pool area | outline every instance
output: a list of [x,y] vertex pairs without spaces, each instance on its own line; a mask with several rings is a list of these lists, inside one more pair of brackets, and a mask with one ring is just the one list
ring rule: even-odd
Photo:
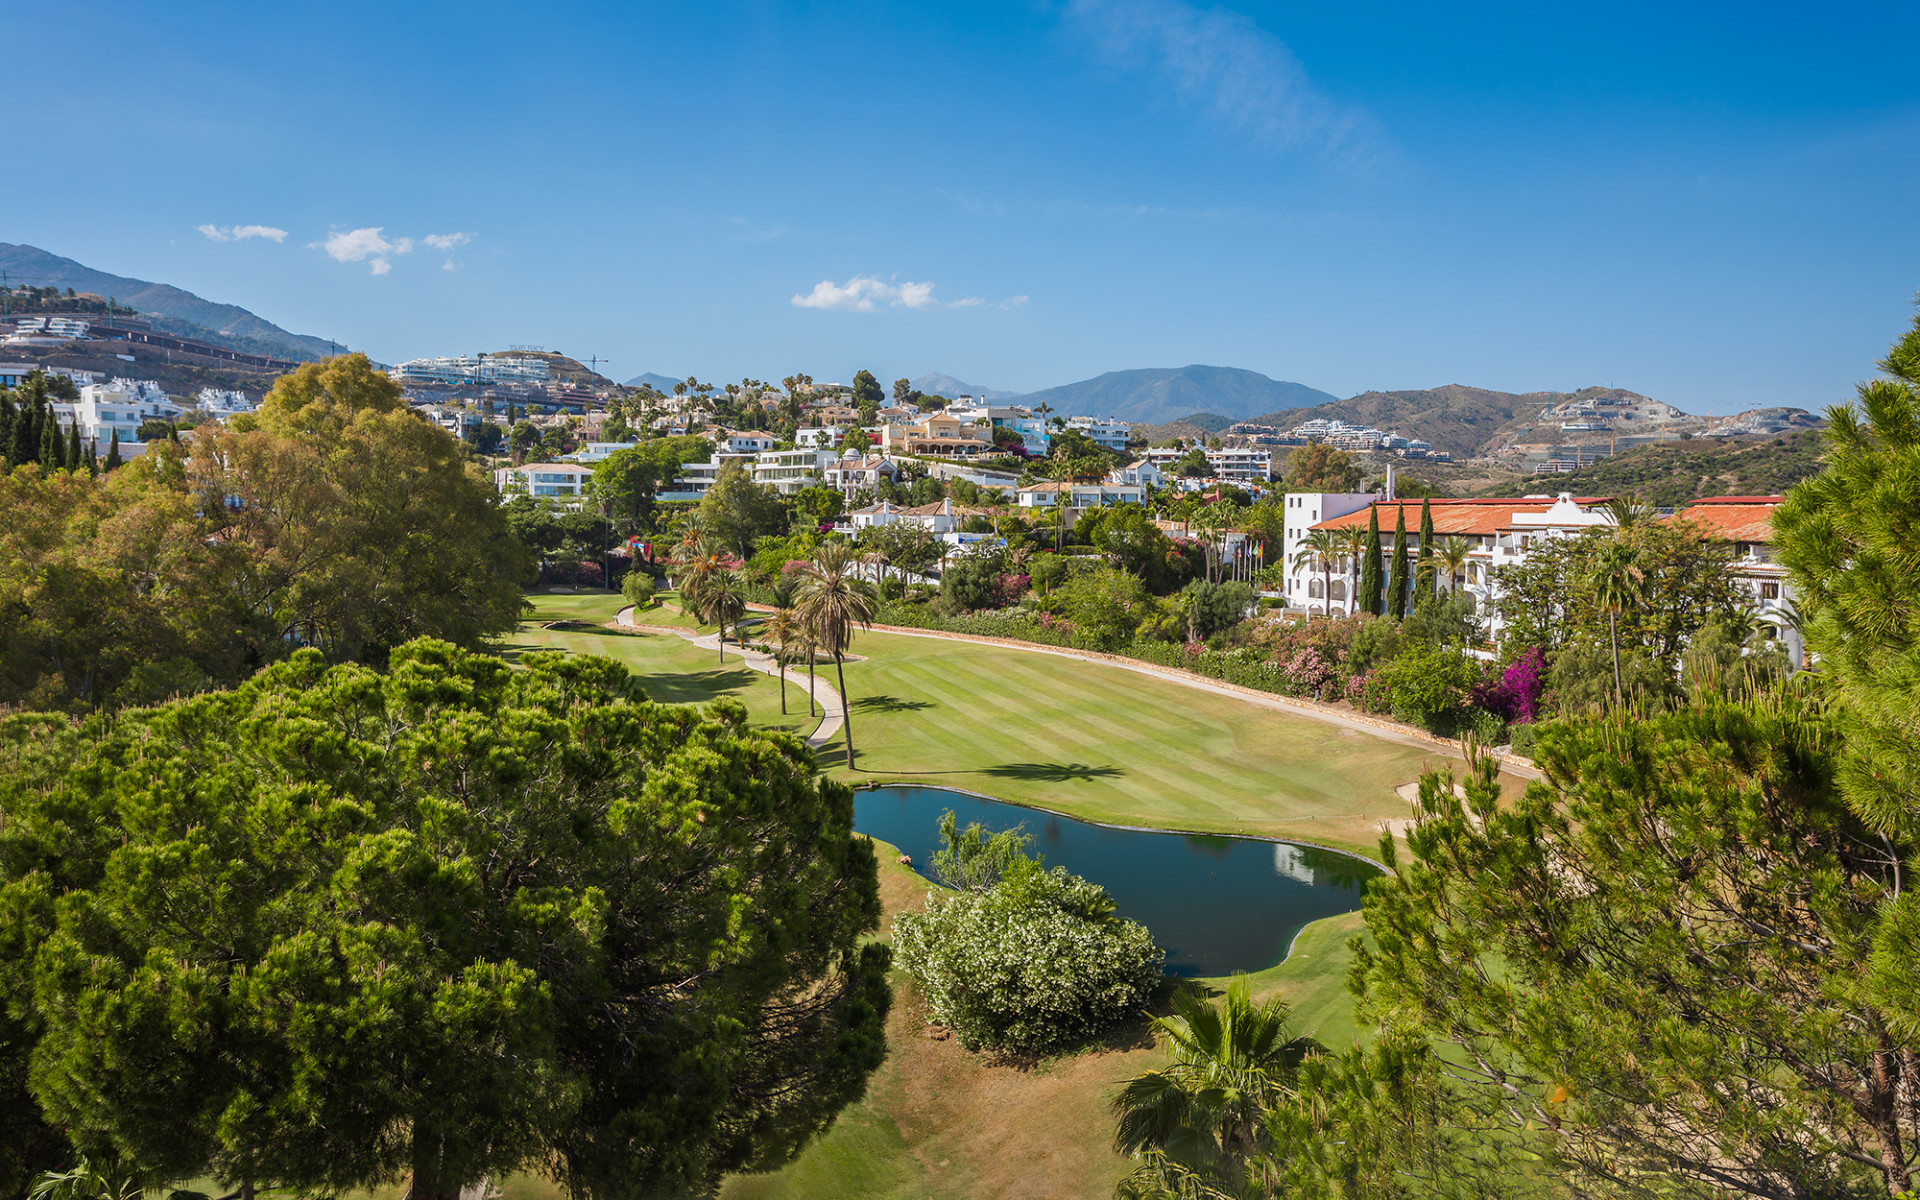
[[1298,931],[1309,922],[1359,909],[1366,883],[1379,869],[1360,859],[1310,846],[1245,838],[1112,828],[943,788],[892,786],[858,790],[855,801],[855,829],[900,848],[923,873],[939,845],[937,827],[941,812],[952,808],[962,828],[975,821],[994,832],[1022,825],[1034,838],[1029,852],[1107,888],[1122,916],[1143,923],[1168,953],[1166,973],[1184,978],[1263,969],[1284,959]]

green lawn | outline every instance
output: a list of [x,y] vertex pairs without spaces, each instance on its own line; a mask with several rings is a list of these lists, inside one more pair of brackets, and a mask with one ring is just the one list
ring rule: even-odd
[[[741,665],[739,655],[730,649],[723,665],[715,651],[696,647],[673,634],[619,631],[603,627],[625,603],[615,594],[534,595],[535,611],[503,651],[510,658],[525,650],[552,649],[610,657],[622,663],[639,678],[649,698],[664,703],[706,703],[725,695],[746,703],[751,723],[807,736],[818,726],[818,717],[808,719],[804,671],[788,681],[786,715],[781,712],[780,690],[775,680]],[[676,611],[655,606],[639,615],[640,624],[693,626]],[[568,628],[543,628],[544,623],[558,621],[580,622]]]
[[983,645],[873,633],[860,635],[853,649],[867,660],[847,665],[857,769],[846,771],[839,738],[820,750],[821,764],[849,782],[896,782],[955,787],[1111,823],[1283,837],[1376,854],[1380,820],[1407,817],[1409,808],[1392,790],[1448,756],[1133,673],[1118,667]]

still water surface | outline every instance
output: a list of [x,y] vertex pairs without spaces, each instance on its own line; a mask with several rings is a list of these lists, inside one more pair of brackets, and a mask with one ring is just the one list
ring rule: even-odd
[[1115,829],[940,788],[880,787],[856,792],[855,829],[899,847],[923,873],[939,845],[937,827],[941,812],[953,808],[962,828],[975,821],[994,832],[1020,825],[1035,839],[1031,849],[1049,866],[1061,866],[1106,888],[1123,916],[1143,923],[1168,953],[1166,971],[1173,976],[1212,976],[1263,969],[1284,958],[1295,935],[1308,922],[1359,909],[1366,879],[1377,873],[1373,866],[1348,856],[1297,844],[1228,837]]

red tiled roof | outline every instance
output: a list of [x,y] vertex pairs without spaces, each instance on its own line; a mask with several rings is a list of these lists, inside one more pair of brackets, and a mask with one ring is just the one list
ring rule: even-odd
[[1676,518],[1686,520],[1700,527],[1707,537],[1736,542],[1771,543],[1773,535],[1771,520],[1781,498],[1775,497],[1756,497],[1748,498],[1714,497],[1694,504],[1676,514]]
[[[1456,536],[1493,536],[1510,527],[1514,512],[1542,512],[1556,501],[1555,497],[1544,499],[1497,498],[1491,499],[1434,499],[1429,502],[1434,531],[1437,537]],[[1405,511],[1407,528],[1410,533],[1418,533],[1421,501],[1417,500],[1376,501],[1373,506],[1380,509],[1380,527],[1389,532],[1394,528],[1396,509]],[[1368,525],[1369,508],[1362,508],[1356,512],[1321,522],[1311,528],[1335,530]],[[1605,498],[1575,498],[1576,503],[1587,507],[1605,502]]]

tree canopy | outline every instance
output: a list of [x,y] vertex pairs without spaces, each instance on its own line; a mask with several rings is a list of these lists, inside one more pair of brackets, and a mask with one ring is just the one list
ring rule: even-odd
[[744,708],[725,700],[705,710],[649,704],[612,660],[534,653],[521,668],[424,640],[396,649],[386,675],[303,651],[233,690],[71,724],[28,714],[0,722],[0,999],[1,1108],[42,1113],[84,1153],[132,1164],[157,1179],[203,1176],[322,1191],[372,1189],[411,1173],[414,1200],[448,1200],[482,1176],[536,1169],[592,1197],[710,1192],[722,1172],[778,1166],[858,1095],[883,1052],[886,949],[861,943],[880,915],[871,845],[852,833],[852,793],[814,775],[811,755],[797,738],[747,730]]

